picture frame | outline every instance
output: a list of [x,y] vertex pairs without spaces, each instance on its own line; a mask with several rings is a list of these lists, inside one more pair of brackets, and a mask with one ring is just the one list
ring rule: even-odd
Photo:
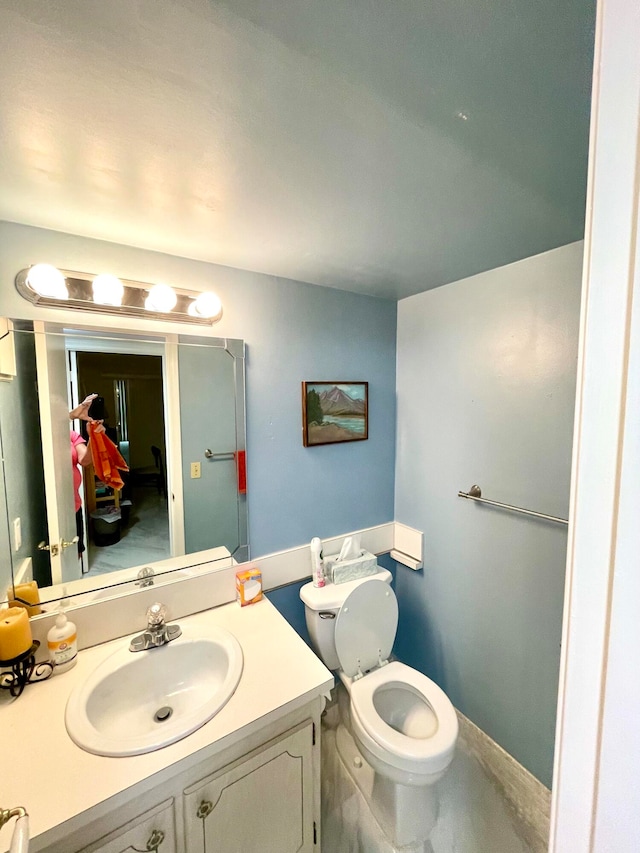
[[368,440],[368,382],[356,381],[302,381],[302,405],[303,445],[307,447],[364,440]]

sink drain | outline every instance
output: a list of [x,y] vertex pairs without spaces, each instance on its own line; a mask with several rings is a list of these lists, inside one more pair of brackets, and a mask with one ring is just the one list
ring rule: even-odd
[[168,706],[164,706],[157,711],[154,715],[154,720],[159,723],[167,721],[171,717],[173,713],[173,709]]

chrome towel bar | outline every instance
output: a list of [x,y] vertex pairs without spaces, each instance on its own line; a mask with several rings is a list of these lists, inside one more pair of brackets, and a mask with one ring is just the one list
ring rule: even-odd
[[496,501],[487,499],[482,497],[481,488],[477,485],[473,485],[468,492],[458,491],[458,497],[459,497],[494,506],[508,510],[566,525],[568,524],[568,520],[563,518],[538,512]]

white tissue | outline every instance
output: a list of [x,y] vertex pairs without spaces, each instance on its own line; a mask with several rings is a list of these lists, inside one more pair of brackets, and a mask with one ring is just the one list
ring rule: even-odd
[[339,554],[324,557],[325,574],[331,579],[334,584],[338,584],[370,575],[376,573],[379,569],[376,556],[362,548],[359,534],[345,538]]
[[360,535],[347,536],[344,541],[338,557],[338,561],[341,561],[355,559],[361,556],[363,552],[360,545]]

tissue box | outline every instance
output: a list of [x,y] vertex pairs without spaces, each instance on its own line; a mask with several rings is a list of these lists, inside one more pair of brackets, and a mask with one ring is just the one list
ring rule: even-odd
[[238,602],[241,606],[250,605],[262,599],[262,581],[261,570],[256,568],[252,568],[236,572],[236,597]]
[[324,557],[325,572],[335,585],[374,574],[380,570],[377,563],[377,557],[369,552],[363,551],[359,557],[347,559],[342,561],[338,560],[338,554]]

